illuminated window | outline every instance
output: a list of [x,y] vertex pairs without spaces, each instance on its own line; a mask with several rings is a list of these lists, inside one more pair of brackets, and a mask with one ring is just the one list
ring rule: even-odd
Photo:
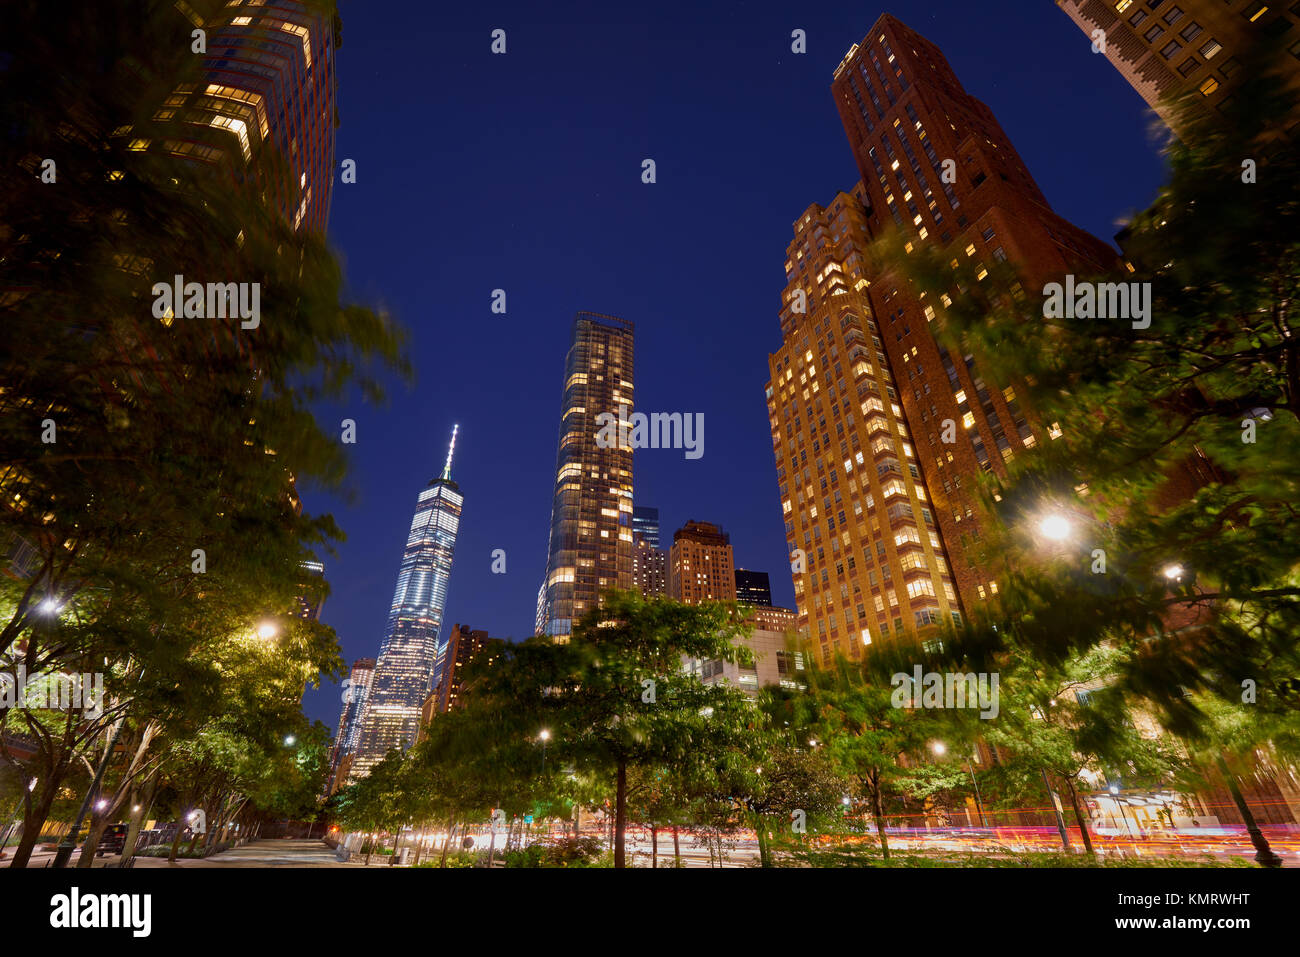
[[1204,96],[1209,96],[1217,90],[1220,84],[1217,79],[1210,77],[1205,80],[1198,88],[1199,92]]
[[1223,48],[1216,39],[1210,38],[1199,50],[1200,55],[1207,60],[1213,58]]
[[1254,2],[1249,4],[1243,12],[1242,16],[1252,23],[1258,21],[1269,8],[1267,4],[1258,2]]

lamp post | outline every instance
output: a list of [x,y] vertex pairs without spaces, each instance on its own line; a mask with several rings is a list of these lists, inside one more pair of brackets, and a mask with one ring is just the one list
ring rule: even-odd
[[[977,780],[969,758],[963,757],[964,762],[972,781],[976,805],[981,827],[987,827]],[[932,744],[932,751],[941,758],[947,751],[946,744],[942,741],[937,741]]]
[[543,729],[539,734],[539,738],[542,744],[542,777],[544,778],[545,774],[546,752],[547,743],[551,735],[549,729]]

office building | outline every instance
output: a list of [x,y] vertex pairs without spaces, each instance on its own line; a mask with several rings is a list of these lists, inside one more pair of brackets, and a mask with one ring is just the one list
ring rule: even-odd
[[735,585],[737,600],[742,603],[752,605],[771,606],[772,602],[770,584],[768,573],[736,568],[735,573]]
[[453,432],[444,470],[419,495],[408,538],[364,716],[360,740],[350,772],[353,779],[362,777],[393,748],[404,750],[414,744],[425,699],[437,683],[436,667],[449,580],[464,498],[450,475],[458,427]]

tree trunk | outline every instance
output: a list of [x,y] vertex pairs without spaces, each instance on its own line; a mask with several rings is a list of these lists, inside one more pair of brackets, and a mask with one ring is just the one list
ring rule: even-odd
[[450,842],[455,829],[455,811],[449,817],[447,826],[447,830],[442,849],[439,867],[445,869]]
[[[143,820],[144,804],[141,800],[140,792],[134,786],[128,796],[132,810],[128,819],[128,827],[124,841],[121,862],[126,863],[134,856],[135,846],[138,840]],[[135,807],[141,807],[141,812],[134,811]]]
[[652,848],[652,869],[657,869],[657,836],[658,830],[656,825],[652,824],[651,826]]
[[98,847],[109,822],[109,815],[114,808],[110,807],[102,814],[96,813],[92,814],[91,821],[86,840],[83,845],[75,868],[89,868],[93,866]]
[[399,824],[396,830],[394,842],[393,854],[389,862],[389,866],[396,866],[398,859],[398,848],[401,836],[401,828]]
[[168,861],[170,865],[175,863],[179,847],[183,832],[182,820],[178,818],[176,831],[169,854]]
[[415,852],[412,866],[415,867],[419,865],[423,850],[425,832],[426,828],[423,826],[417,831]]
[[674,853],[674,865],[676,869],[682,867],[681,862],[678,827],[674,824],[672,830]]
[[753,820],[758,847],[760,867],[765,868],[770,867],[770,854],[765,836],[765,829],[763,816],[760,814],[755,814]]
[[1082,814],[1074,781],[1069,778],[1065,778],[1066,783],[1076,818],[1080,828],[1082,838],[1087,854],[1095,857],[1095,853],[1089,832],[1088,823]]
[[491,868],[495,850],[496,832],[495,820],[489,824],[490,836],[490,840],[487,859],[487,867]]
[[1242,816],[1253,845],[1256,849],[1255,861],[1263,867],[1281,867],[1283,862],[1272,850],[1260,829],[1223,757],[1218,756],[1217,765]]
[[890,851],[886,833],[881,792],[878,778],[870,782],[873,816],[875,820],[882,849],[882,855],[885,860],[890,859]]
[[48,785],[41,789],[39,801],[31,804],[31,791],[24,798],[22,835],[15,848],[13,858],[9,866],[13,868],[25,868],[29,861],[57,792],[57,788]]
[[617,771],[617,779],[615,801],[614,830],[614,865],[616,869],[626,868],[625,841],[627,785],[627,769],[625,761],[620,760]]

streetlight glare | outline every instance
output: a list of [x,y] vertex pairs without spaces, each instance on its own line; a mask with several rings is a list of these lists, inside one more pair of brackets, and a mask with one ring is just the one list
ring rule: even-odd
[[936,755],[943,756],[946,752],[946,745],[941,741],[937,741],[932,744],[932,749]]
[[550,730],[544,729],[540,732],[539,737],[542,741],[548,741],[551,735]]
[[1052,515],[1043,519],[1039,525],[1039,529],[1043,536],[1054,541],[1063,541],[1068,538],[1071,533],[1072,527],[1068,519],[1059,515]]
[[268,640],[275,637],[278,633],[278,627],[272,622],[261,622],[257,628],[257,633],[258,637],[264,640]]
[[1173,563],[1164,567],[1162,571],[1165,578],[1172,581],[1180,579],[1184,571],[1182,564]]

